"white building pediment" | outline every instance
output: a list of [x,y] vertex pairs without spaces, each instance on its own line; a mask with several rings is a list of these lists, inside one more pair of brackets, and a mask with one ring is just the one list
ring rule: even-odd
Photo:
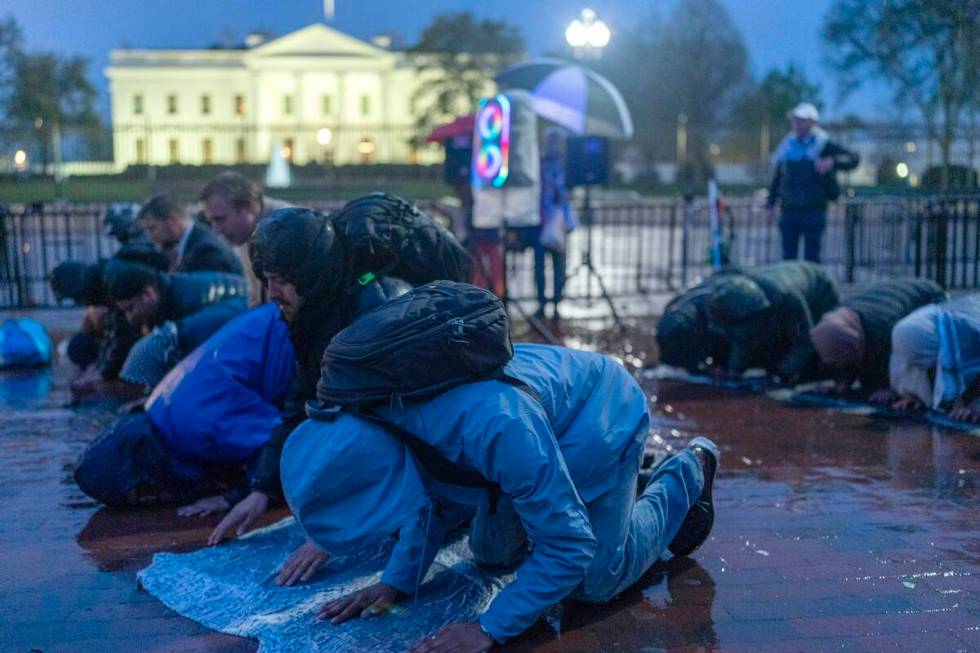
[[264,59],[331,57],[335,58],[354,58],[375,59],[389,62],[395,59],[395,55],[388,51],[340,32],[320,23],[315,23],[247,51],[246,58],[252,63],[258,63]]

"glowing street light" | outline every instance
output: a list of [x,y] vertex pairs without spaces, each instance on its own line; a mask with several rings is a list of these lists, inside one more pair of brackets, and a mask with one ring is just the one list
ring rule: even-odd
[[909,168],[907,164],[903,162],[901,162],[896,165],[896,173],[898,177],[902,179],[906,179],[909,175]]
[[316,134],[316,139],[319,145],[324,146],[328,145],[332,139],[332,131],[328,128],[325,127],[318,130]]
[[601,50],[610,43],[611,34],[610,30],[604,22],[598,19],[594,11],[587,8],[582,11],[579,17],[571,22],[566,29],[565,34],[566,42],[574,49],[576,56],[592,56],[597,57],[601,55]]
[[28,157],[26,151],[22,149],[18,149],[13,156],[13,162],[14,168],[18,171],[25,171],[28,166]]

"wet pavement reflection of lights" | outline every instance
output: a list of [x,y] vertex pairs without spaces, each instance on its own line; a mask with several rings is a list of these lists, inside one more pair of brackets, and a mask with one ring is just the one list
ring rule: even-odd
[[[659,459],[697,434],[708,434],[722,446],[723,460],[715,490],[717,516],[713,536],[692,558],[659,561],[637,585],[607,606],[568,604],[509,645],[515,651],[629,651],[880,650],[903,646],[915,650],[980,650],[980,439],[925,426],[789,405],[740,393],[652,380],[644,382],[654,417],[648,451]],[[210,632],[177,616],[135,587],[135,573],[156,551],[196,549],[219,517],[180,520],[168,509],[122,512],[99,508],[77,490],[70,476],[77,455],[113,415],[104,405],[67,410],[66,374],[60,369],[0,375],[0,490],[7,518],[0,522],[0,609],[4,615],[3,642],[17,650],[193,650],[255,651],[256,643]]]

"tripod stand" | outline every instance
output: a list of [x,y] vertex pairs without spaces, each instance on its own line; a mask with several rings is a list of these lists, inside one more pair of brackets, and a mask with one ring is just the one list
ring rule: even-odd
[[601,275],[595,267],[592,260],[593,232],[594,219],[591,198],[591,186],[586,184],[582,216],[586,231],[586,244],[581,253],[581,263],[566,277],[566,286],[580,271],[584,270],[586,274],[586,298],[588,305],[592,305],[592,278],[596,280],[599,290],[599,298],[605,301],[609,308],[616,327],[622,331],[623,324],[612,299],[607,290]]

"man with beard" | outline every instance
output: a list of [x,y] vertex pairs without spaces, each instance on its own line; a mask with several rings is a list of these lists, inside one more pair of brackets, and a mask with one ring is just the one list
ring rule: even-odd
[[[440,279],[463,281],[469,275],[469,261],[465,251],[448,231],[405,200],[387,194],[377,193],[352,201],[332,217],[303,207],[277,210],[259,222],[251,243],[251,260],[256,276],[263,281],[269,299],[277,304],[289,325],[296,356],[296,376],[285,403],[282,422],[261,452],[251,482],[252,492],[232,509],[209,536],[208,544],[216,544],[233,531],[243,534],[282,492],[279,465],[282,447],[291,432],[306,418],[305,402],[315,399],[323,352],[330,340],[357,316],[408,290],[412,286]],[[310,541],[289,558],[278,579],[283,584],[310,577],[326,558],[325,553]]]

